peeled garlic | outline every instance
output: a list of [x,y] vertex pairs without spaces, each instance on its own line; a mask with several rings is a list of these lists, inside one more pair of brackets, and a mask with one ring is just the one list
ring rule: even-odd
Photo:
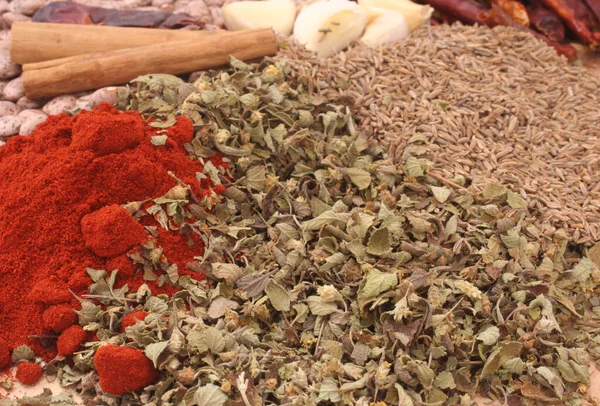
[[365,7],[370,7],[381,8],[395,11],[403,15],[406,21],[409,31],[411,31],[428,22],[434,10],[433,8],[428,5],[420,5],[407,0],[358,0],[358,4]]
[[409,29],[405,17],[400,13],[389,9],[371,8],[370,9],[380,14],[368,25],[364,34],[361,38],[361,41],[370,47],[375,48],[384,44],[399,41],[405,38],[409,35]]
[[294,25],[294,37],[298,43],[305,45],[307,49],[317,53],[321,57],[327,57],[346,48],[352,42],[360,38],[370,18],[370,13],[356,3],[346,0],[322,0],[304,6],[301,10]]
[[293,0],[268,0],[264,1],[243,1],[226,4],[222,8],[222,15],[227,29],[233,31],[255,28],[273,28],[276,32],[287,36],[291,34],[293,28],[296,15],[296,7]]

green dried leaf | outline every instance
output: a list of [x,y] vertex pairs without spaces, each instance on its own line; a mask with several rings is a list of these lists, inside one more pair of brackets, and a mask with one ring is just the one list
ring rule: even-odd
[[527,204],[525,200],[518,194],[511,191],[507,191],[507,202],[510,206],[512,208],[516,210],[523,210],[527,208]]
[[319,316],[326,316],[332,314],[338,310],[337,305],[333,302],[326,301],[320,296],[313,295],[315,296],[310,296],[306,299],[306,303],[307,303],[312,314]]
[[353,184],[358,187],[359,190],[363,190],[367,188],[371,185],[371,177],[370,173],[364,170],[357,168],[348,168],[343,171],[350,179]]
[[218,263],[216,262],[211,264],[212,273],[216,278],[223,279],[226,283],[226,284],[231,286],[238,280],[243,276],[243,270],[238,265],[230,263]]
[[206,326],[202,328],[190,331],[187,337],[188,345],[200,354],[210,351],[216,354],[222,352],[225,348],[225,341],[221,332],[221,331],[211,326]]
[[290,310],[291,299],[289,293],[281,286],[272,280],[266,285],[265,291],[271,303],[276,310],[286,312]]
[[163,341],[161,342],[153,343],[146,346],[144,350],[145,355],[152,361],[155,367],[158,367],[157,363],[158,357],[162,354],[169,344],[169,341]]
[[21,345],[13,350],[12,356],[12,360],[13,364],[17,364],[18,362],[23,360],[27,361],[31,361],[35,358],[35,354],[33,350],[29,347],[26,345]]
[[224,406],[229,399],[227,395],[217,386],[213,384],[209,383],[205,385],[198,388],[195,392],[193,400],[195,405],[200,406]]
[[491,346],[497,343],[498,340],[500,336],[500,331],[498,327],[494,326],[490,326],[485,330],[481,332],[477,335],[477,339],[483,342],[484,345]]
[[394,287],[398,284],[398,278],[396,273],[385,273],[373,268],[365,277],[361,283],[358,293],[358,299],[363,301],[375,297],[384,292]]
[[158,135],[156,136],[152,136],[151,139],[151,143],[155,146],[163,146],[166,144],[168,137],[167,135]]
[[448,371],[444,371],[440,373],[439,373],[435,379],[433,384],[437,387],[441,389],[454,389],[456,386],[452,373]]
[[448,199],[452,192],[449,188],[443,187],[441,187],[431,186],[431,189],[434,196],[440,203],[445,203]]
[[502,345],[496,349],[489,355],[481,373],[481,378],[483,379],[487,378],[493,374],[498,371],[502,364],[507,361],[516,357],[519,357],[522,349],[523,348],[523,344],[519,342],[510,342]]
[[483,195],[485,199],[490,200],[491,200],[503,197],[507,192],[508,190],[506,187],[498,183],[490,183],[486,185],[486,186],[483,190]]
[[391,247],[390,243],[389,232],[387,228],[380,228],[373,233],[369,239],[367,247],[367,252],[372,255],[379,256],[384,256],[388,255],[391,251]]

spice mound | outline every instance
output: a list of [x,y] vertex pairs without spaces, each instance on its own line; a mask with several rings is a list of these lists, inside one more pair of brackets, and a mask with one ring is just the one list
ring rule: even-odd
[[[211,179],[196,180],[196,173],[204,170],[203,162],[189,157],[183,145],[193,138],[193,126],[188,118],[180,117],[168,130],[152,127],[137,112],[122,113],[106,104],[91,112],[84,112],[72,117],[65,115],[49,117],[30,137],[13,137],[0,151],[0,309],[0,368],[10,363],[10,351],[23,344],[30,346],[38,356],[49,359],[56,355],[57,340],[63,343],[63,353],[75,352],[85,340],[85,332],[78,327],[71,327],[78,321],[73,309],[79,309],[82,303],[75,297],[88,293],[88,287],[97,281],[90,278],[90,270],[118,269],[114,287],[128,285],[128,289],[136,289],[146,282],[154,294],[173,293],[177,288],[158,271],[155,277],[145,278],[139,262],[135,265],[130,257],[151,237],[153,245],[161,248],[165,261],[178,266],[179,274],[194,274],[192,278],[201,279],[202,275],[186,269],[186,263],[204,252],[200,239],[186,236],[170,229],[163,230],[153,216],[146,215],[141,224],[130,214],[143,209],[142,204],[164,195],[179,184],[186,184],[194,195],[208,194],[203,188],[211,189]],[[121,206],[131,202],[140,202],[135,209],[126,209]]]
[[39,365],[35,363],[31,362],[24,362],[17,365],[16,377],[22,384],[27,385],[34,385],[38,382],[41,377],[43,373],[43,368]]
[[103,391],[115,395],[122,395],[129,392],[138,390],[154,382],[158,379],[158,372],[154,367],[151,361],[140,350],[128,347],[121,347],[108,345],[99,348],[94,357],[94,365],[100,377],[100,385]]

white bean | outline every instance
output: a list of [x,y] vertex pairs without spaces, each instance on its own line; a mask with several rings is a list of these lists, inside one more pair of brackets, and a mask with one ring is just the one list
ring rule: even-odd
[[31,109],[38,109],[42,107],[42,104],[38,101],[29,99],[25,96],[23,96],[16,103],[20,110]]
[[10,12],[7,12],[1,15],[4,21],[8,27],[12,27],[12,23],[16,21],[21,21],[25,22],[31,20],[31,18],[23,15]]
[[19,110],[15,103],[8,101],[0,101],[0,117],[1,117],[18,114]]
[[47,4],[47,0],[13,0],[8,7],[9,11],[16,14],[20,14],[28,16],[32,16],[38,9]]
[[20,128],[20,135],[29,135],[34,132],[34,131],[38,125],[44,122],[47,118],[46,114],[40,112],[36,115],[32,115],[25,118]]
[[9,137],[18,134],[21,126],[24,120],[23,118],[15,115],[0,117],[0,137]]
[[2,96],[4,100],[15,101],[19,100],[20,98],[24,96],[24,89],[23,84],[21,76],[10,81],[5,87],[2,92]]
[[20,66],[11,62],[8,50],[0,51],[0,79],[11,79],[17,76],[22,72]]
[[75,107],[77,102],[77,98],[71,95],[62,95],[54,98],[43,107],[43,112],[49,115],[57,115],[70,110]]

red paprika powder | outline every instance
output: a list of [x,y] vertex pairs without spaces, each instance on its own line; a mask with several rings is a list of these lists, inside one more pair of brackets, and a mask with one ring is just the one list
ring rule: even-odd
[[57,346],[58,354],[64,356],[70,355],[77,351],[82,344],[86,341],[87,334],[83,328],[77,325],[73,325],[62,332],[57,341]]
[[0,341],[0,370],[6,367],[11,364],[11,356],[9,348],[6,342],[4,342],[1,338]]
[[31,362],[22,362],[17,365],[16,377],[18,381],[25,385],[34,385],[38,382],[41,377],[43,373],[43,368],[39,365],[35,363]]
[[99,375],[99,379],[102,390],[110,394],[117,395],[121,395],[144,388],[144,387],[153,383],[157,380],[159,375],[151,360],[147,358],[143,352],[135,348],[107,345],[99,348],[94,357],[94,365]]
[[[0,150],[0,309],[0,340],[4,340],[9,351],[24,343],[33,348],[36,354],[48,359],[57,354],[51,340],[43,341],[32,336],[47,336],[61,330],[70,320],[53,320],[52,307],[66,305],[76,307],[80,305],[71,292],[77,295],[85,294],[91,282],[85,268],[104,269],[128,264],[123,253],[146,238],[144,228],[119,206],[127,203],[160,197],[178,183],[168,172],[190,185],[197,196],[213,185],[206,178],[200,186],[195,175],[204,168],[199,160],[188,156],[183,145],[193,138],[193,125],[189,119],[179,116],[175,125],[167,130],[168,139],[165,145],[155,146],[150,141],[158,130],[147,125],[139,114],[134,112],[121,113],[105,103],[92,112],[83,112],[70,118],[66,115],[52,116],[30,136],[12,137]],[[203,253],[203,247],[197,239],[189,246],[187,239],[164,229],[158,233],[157,241],[169,260],[169,251],[175,255],[181,273],[191,273],[184,265]],[[118,279],[120,284],[128,284],[133,291],[146,282],[155,294],[174,291],[167,283],[159,288],[156,283],[143,280],[143,274],[135,267],[129,266]],[[142,217],[144,225],[159,225],[150,215]],[[187,240],[184,248],[176,247],[182,240]],[[213,163],[219,167],[220,158],[215,157]],[[5,352],[0,344],[0,362]]]
[[77,316],[72,307],[66,304],[49,306],[43,313],[43,318],[44,328],[51,330],[57,333],[59,333],[71,326],[77,321]]
[[132,326],[136,324],[138,320],[143,321],[148,314],[147,312],[143,311],[136,311],[131,313],[130,313],[123,317],[120,330],[121,332],[125,332],[126,328],[130,326]]

